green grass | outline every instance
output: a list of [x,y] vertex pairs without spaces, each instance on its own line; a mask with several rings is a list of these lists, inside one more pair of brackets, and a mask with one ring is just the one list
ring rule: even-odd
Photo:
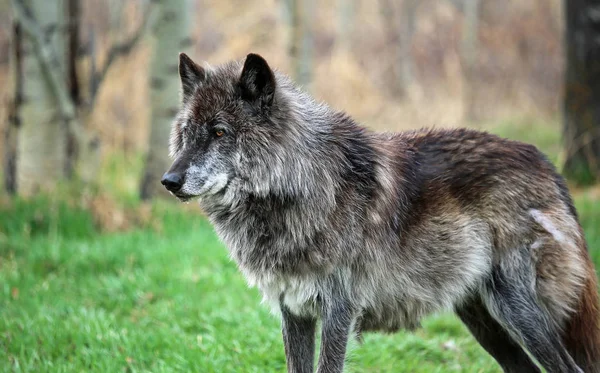
[[[179,205],[155,204],[152,213],[160,219],[160,229],[145,227],[122,233],[100,234],[89,212],[54,199],[41,197],[30,201],[17,199],[0,206],[0,371],[39,372],[285,372],[285,362],[278,321],[260,301],[258,291],[248,288],[236,267],[228,258],[226,249],[218,242],[209,223],[200,215],[184,211]],[[347,372],[501,372],[493,360],[483,351],[453,315],[438,315],[425,320],[422,328],[413,333],[403,332],[392,335],[366,335],[363,344],[352,342]],[[592,192],[578,194],[577,205],[594,260],[600,264],[600,202]],[[553,152],[557,136],[528,134],[545,152]],[[523,138],[508,125],[495,131],[509,137]]]
[[[129,371],[134,372],[258,372],[285,371],[285,362],[278,321],[261,302],[256,289],[248,289],[242,277],[215,236],[209,223],[199,215],[183,212],[178,205],[156,205],[153,213],[162,216],[162,229],[158,232],[147,229],[108,235],[99,235],[88,213],[48,199],[39,198],[29,202],[18,199],[0,210],[0,369],[7,371],[50,372],[94,371],[109,372]],[[492,360],[479,348],[466,331],[452,316],[428,318],[421,331],[392,335],[367,335],[363,345],[354,343],[349,360],[349,372],[390,372],[395,371],[432,372],[488,372],[496,369]]]

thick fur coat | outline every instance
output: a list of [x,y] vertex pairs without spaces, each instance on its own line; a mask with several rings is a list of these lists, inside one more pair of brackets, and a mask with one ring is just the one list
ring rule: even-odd
[[417,327],[424,316],[439,311],[454,309],[476,338],[507,372],[539,371],[524,349],[550,372],[600,372],[597,279],[566,183],[546,158],[534,146],[467,129],[425,130],[396,133],[379,133],[368,130],[343,113],[330,109],[296,87],[284,74],[273,71],[262,57],[250,54],[244,62],[233,62],[213,68],[203,68],[181,54],[180,65],[183,93],[181,110],[173,124],[170,150],[175,162],[162,181],[181,201],[196,197],[250,285],[258,287],[269,304],[280,311],[289,372],[312,372],[315,325],[321,319],[322,342],[318,372],[342,372],[347,339],[352,332],[386,331]]

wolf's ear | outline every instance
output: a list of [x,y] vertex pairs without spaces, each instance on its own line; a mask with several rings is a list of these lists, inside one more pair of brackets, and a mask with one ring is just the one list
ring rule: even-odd
[[256,54],[248,54],[241,74],[240,83],[243,98],[249,101],[256,101],[258,100],[263,107],[271,105],[273,101],[276,86],[274,73],[268,65],[264,58]]
[[191,58],[184,53],[179,53],[179,73],[181,81],[184,99],[193,93],[195,90],[206,77],[206,73],[204,69],[200,66],[195,63]]

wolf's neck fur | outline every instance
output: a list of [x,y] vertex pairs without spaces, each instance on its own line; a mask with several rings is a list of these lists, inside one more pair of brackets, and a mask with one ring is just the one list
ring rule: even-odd
[[311,96],[297,88],[287,78],[279,76],[277,98],[270,115],[271,138],[263,140],[269,144],[260,154],[242,154],[241,170],[249,172],[245,175],[247,191],[260,197],[274,195],[281,198],[302,200],[314,198],[320,199],[322,204],[331,208],[335,205],[336,191],[339,187],[340,175],[348,172],[362,164],[374,162],[374,151],[367,131],[344,113],[335,111],[325,104],[316,102]]

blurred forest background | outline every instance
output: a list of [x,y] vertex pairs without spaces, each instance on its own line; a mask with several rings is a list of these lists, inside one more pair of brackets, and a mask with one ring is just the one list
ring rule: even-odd
[[[379,130],[399,130],[422,127],[469,126],[537,144],[568,178],[596,264],[600,262],[600,189],[595,185],[600,175],[600,44],[600,9],[590,0],[31,0],[0,0],[0,177],[0,310],[0,365],[15,371],[88,371],[270,371],[283,369],[284,357],[276,323],[258,304],[258,294],[247,289],[197,208],[176,206],[160,185],[160,177],[170,164],[167,154],[169,125],[179,103],[178,53],[184,51],[194,59],[214,65],[258,52],[274,67],[284,71],[318,99],[347,112],[368,127]],[[444,316],[426,324],[422,334],[379,337],[373,347],[359,347],[351,371],[432,371],[494,371],[495,365],[456,320]]]
[[[185,51],[198,60],[216,64],[254,52],[264,55],[270,64],[286,72],[319,99],[348,112],[365,125],[376,129],[397,130],[426,126],[485,126],[508,120],[523,119],[558,123],[561,115],[566,51],[562,44],[566,21],[561,0],[504,1],[468,0],[332,0],[328,1],[304,0],[231,1],[185,0],[170,2],[102,0],[15,1],[12,12],[9,0],[2,0],[0,7],[0,83],[2,89],[2,150],[4,183],[7,190],[27,196],[55,186],[57,182],[75,176],[87,183],[101,183],[106,162],[136,158],[136,171],[121,182],[145,199],[163,193],[157,181],[166,165],[166,147],[169,121],[177,107],[178,82],[175,70],[178,51]],[[14,13],[22,22],[10,22]],[[31,36],[31,32],[39,32],[40,41]]]

